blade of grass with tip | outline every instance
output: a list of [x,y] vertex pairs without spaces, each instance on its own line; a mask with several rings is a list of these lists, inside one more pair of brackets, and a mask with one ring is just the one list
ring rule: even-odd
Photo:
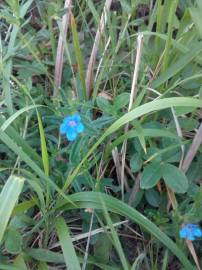
[[59,239],[63,252],[64,257],[67,269],[72,270],[81,270],[81,268],[75,251],[70,235],[69,230],[63,218],[61,217],[59,217],[56,221],[56,226],[57,232]]
[[109,214],[107,208],[103,199],[102,200],[102,196],[99,196],[99,198],[106,221],[107,224],[110,229],[112,238],[114,243],[114,247],[116,248],[118,254],[124,270],[129,270],[128,263],[124,254],[123,248],[122,247],[118,236],[116,231],[115,230]]
[[87,97],[86,87],[85,80],[84,63],[83,56],[81,51],[79,42],[79,38],[78,34],[75,20],[73,15],[72,12],[70,18],[71,24],[71,28],[73,40],[73,42],[75,53],[76,58],[78,66],[78,70],[80,79],[82,85],[82,89],[83,97],[86,101]]
[[19,110],[13,114],[7,119],[4,122],[0,127],[4,132],[12,123],[16,118],[25,112],[26,112],[32,109],[43,106],[44,105],[30,105],[32,106],[27,106]]
[[19,176],[11,175],[8,179],[2,190],[0,194],[0,243],[1,243],[3,236],[10,218],[15,205],[18,199],[23,187],[24,182],[24,178]]

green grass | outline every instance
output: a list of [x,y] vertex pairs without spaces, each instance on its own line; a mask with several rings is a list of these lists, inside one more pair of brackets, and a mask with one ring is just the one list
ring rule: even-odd
[[[188,150],[198,144],[194,137],[200,125],[202,105],[202,76],[201,69],[202,59],[201,22],[200,12],[202,7],[202,0],[151,1],[147,0],[129,1],[113,1],[111,9],[106,12],[105,27],[99,39],[95,40],[97,29],[101,29],[100,23],[105,1],[78,0],[73,3],[69,17],[67,39],[62,31],[62,16],[69,11],[63,7],[63,1],[6,0],[0,2],[0,269],[40,270],[53,269],[93,269],[114,270],[129,269],[134,270],[149,269],[196,269],[197,257],[199,265],[202,265],[200,243],[201,239],[193,242],[195,257],[190,253],[190,245],[179,237],[179,230],[184,223],[195,223],[200,225],[202,218],[202,191],[201,184],[202,150],[200,145],[187,171],[181,172]],[[79,111],[85,130],[72,143],[59,134],[59,129],[64,117]],[[55,68],[58,53],[63,53],[57,46],[59,35],[64,44],[64,64],[62,68],[62,81],[59,87],[55,87]],[[128,111],[131,95],[134,70],[138,70],[136,90],[137,96],[133,103],[132,109]],[[137,36],[143,34],[143,46],[140,55],[140,63],[135,64],[137,44]],[[90,90],[87,75],[92,68]],[[125,154],[124,176],[121,166]],[[125,152],[123,146],[127,140],[127,146]],[[89,59],[95,60],[89,66]]]

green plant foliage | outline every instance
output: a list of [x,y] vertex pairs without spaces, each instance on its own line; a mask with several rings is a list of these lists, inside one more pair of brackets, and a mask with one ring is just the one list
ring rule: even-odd
[[202,37],[201,22],[202,0],[174,0],[170,1],[130,0],[105,1],[81,0],[72,2],[70,7],[64,6],[64,1],[0,0],[0,269],[22,270],[71,269],[91,270],[95,269],[112,270],[130,269],[134,270],[196,269],[197,259],[202,268],[200,237],[193,242],[193,248],[179,233],[185,224],[197,224],[200,235],[202,216],[202,198],[201,183],[202,157],[201,134],[195,136],[201,129],[202,89]]
[[157,163],[152,163],[146,166],[145,167],[142,174],[141,181],[141,188],[146,189],[152,188],[153,187],[157,184],[160,179],[162,175],[161,169],[162,170],[161,164]]
[[20,253],[22,244],[22,238],[19,232],[16,230],[12,228],[9,228],[7,232],[6,238],[5,241],[5,247],[8,252],[12,254]]
[[163,164],[162,167],[162,175],[164,180],[167,185],[177,193],[184,193],[187,191],[188,187],[188,180],[184,173],[181,170],[174,166],[170,164]]
[[0,194],[0,216],[2,217],[0,220],[0,242],[2,242],[2,239],[7,226],[14,207],[22,190],[24,182],[24,178],[13,175],[11,175],[4,186]]

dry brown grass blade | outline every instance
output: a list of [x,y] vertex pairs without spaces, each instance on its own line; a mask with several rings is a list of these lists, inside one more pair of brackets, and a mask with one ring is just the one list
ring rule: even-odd
[[195,156],[202,142],[202,123],[201,123],[199,128],[197,132],[189,149],[186,155],[182,164],[182,171],[186,172],[189,168],[191,164],[191,163]]
[[99,26],[97,30],[94,43],[89,61],[86,73],[86,84],[87,94],[89,98],[90,96],[92,91],[93,73],[94,68],[97,55],[99,47],[100,40],[105,27],[106,22],[107,18],[107,12],[109,11],[112,1],[113,0],[106,0],[101,17]]
[[133,188],[132,188],[128,203],[130,206],[131,206],[135,199],[137,194],[140,189],[140,184],[141,174],[143,173],[139,172],[136,178],[133,178],[134,182]]
[[[88,235],[93,236],[97,234],[102,233],[110,229],[109,226],[106,226],[102,228],[98,228],[91,231],[87,231],[89,232],[79,234],[71,238],[72,240],[72,242],[76,242],[84,239],[89,237],[90,236]],[[127,220],[123,220],[125,221],[121,221],[113,224],[114,227],[122,225],[126,225],[129,221]],[[60,246],[60,243],[58,242],[56,243],[55,243],[51,246],[49,247],[50,251],[52,249],[54,249]]]
[[[142,52],[143,42],[143,35],[141,34],[139,34],[137,38],[137,51],[136,56],[135,65],[132,83],[131,90],[129,105],[128,110],[129,111],[131,110],[134,102],[136,98],[138,89],[137,86],[137,82],[139,69]],[[124,188],[125,170],[125,164],[127,145],[127,141],[126,139],[123,143],[122,149],[121,166],[121,183],[122,199],[124,199]],[[128,131],[129,126],[128,123],[125,127],[125,133],[129,132]]]
[[[120,162],[119,153],[117,147],[115,147],[112,151],[112,155],[115,166],[116,171],[117,179],[119,183],[120,186],[121,184],[121,166]],[[124,180],[125,188],[127,192],[130,190],[127,182],[125,178]]]
[[198,258],[195,251],[192,241],[189,241],[187,238],[186,240],[186,244],[194,260],[197,267],[197,270],[201,270],[201,268],[199,264]]
[[117,179],[119,183],[120,186],[121,183],[121,172],[120,170],[121,166],[120,162],[119,155],[117,147],[115,147],[112,151],[112,155],[116,170]]
[[68,9],[67,10],[66,14],[63,17],[62,21],[63,33],[60,33],[58,41],[57,53],[56,58],[55,66],[54,83],[55,88],[54,89],[53,97],[56,97],[58,93],[59,89],[61,85],[62,73],[63,69],[64,53],[64,41],[66,40],[67,32],[69,24],[70,15],[71,7],[71,0],[65,0],[64,8]]

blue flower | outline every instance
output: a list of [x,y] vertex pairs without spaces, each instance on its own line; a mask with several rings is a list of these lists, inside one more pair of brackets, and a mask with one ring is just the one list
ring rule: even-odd
[[84,126],[81,121],[79,114],[75,113],[77,114],[73,114],[75,115],[65,117],[61,125],[60,126],[60,132],[62,135],[66,135],[66,136],[69,141],[73,141],[77,138],[78,134],[83,132],[84,130]]
[[195,240],[198,237],[202,237],[202,231],[200,227],[198,225],[194,224],[185,224],[181,230],[180,229],[179,235],[180,233],[180,238],[186,238],[191,241]]

